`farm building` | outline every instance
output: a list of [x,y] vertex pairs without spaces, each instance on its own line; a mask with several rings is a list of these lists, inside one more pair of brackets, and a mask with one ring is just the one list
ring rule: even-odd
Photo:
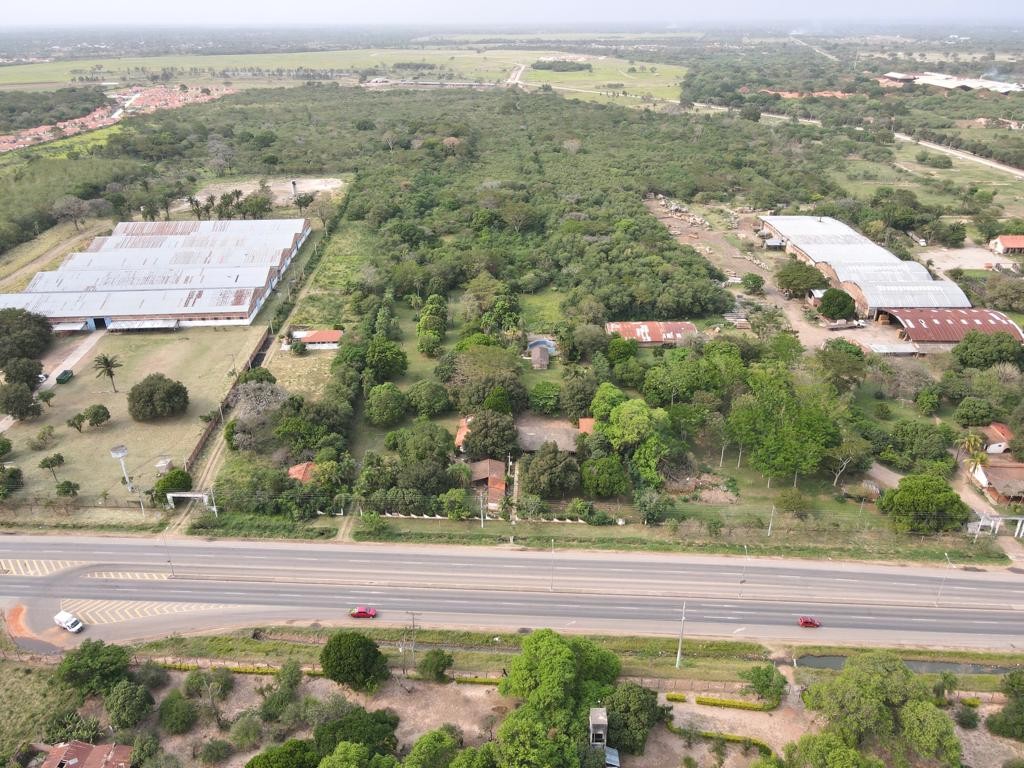
[[487,510],[496,511],[500,508],[501,502],[506,493],[505,466],[503,462],[491,459],[486,459],[469,464],[471,473],[470,481],[472,487],[482,494],[486,488],[487,504]]
[[952,282],[933,280],[927,270],[917,262],[903,261],[843,223],[828,217],[802,216],[762,216],[761,221],[768,236],[782,239],[786,244],[786,251],[798,259],[819,269],[834,286],[852,295],[860,315],[875,318],[880,310],[894,308],[969,308],[971,304],[964,292]]
[[650,345],[659,345],[665,343],[677,345],[698,333],[696,326],[689,322],[614,322],[606,323],[605,328],[606,333],[610,334],[617,333],[625,339],[635,339],[641,346]]
[[1024,254],[1024,235],[1002,235],[991,241],[990,246],[993,253],[1001,255],[1006,254]]
[[305,484],[311,483],[315,476],[316,464],[311,461],[307,461],[291,466],[288,470],[288,476],[300,483]]
[[1002,504],[1024,500],[1024,464],[1015,461],[1006,454],[989,454],[989,460],[987,464],[976,464],[970,474],[974,482],[991,501]]
[[550,355],[547,347],[541,346],[536,346],[530,350],[531,367],[535,370],[545,370],[549,367]]
[[[308,350],[334,350],[339,348],[344,333],[340,330],[296,330],[291,332],[290,338],[294,342],[302,342]],[[287,338],[282,344],[282,349],[290,348],[290,343]]]
[[301,219],[274,220],[178,222],[129,222],[116,225],[113,236],[94,239],[87,252],[71,254],[57,271],[38,273],[24,293],[0,295],[0,307],[21,308],[47,316],[57,327],[75,330],[157,330],[199,325],[249,325],[310,233],[309,221]]
[[880,313],[882,319],[889,317],[901,326],[900,338],[919,345],[922,351],[945,350],[960,342],[970,330],[988,334],[1001,332],[1009,334],[1019,341],[1024,342],[1024,333],[1018,325],[1001,311],[979,308],[941,309],[887,309]]

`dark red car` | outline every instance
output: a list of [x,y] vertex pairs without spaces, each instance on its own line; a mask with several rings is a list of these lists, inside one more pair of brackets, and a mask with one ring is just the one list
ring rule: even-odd
[[812,628],[819,628],[821,624],[820,620],[810,616],[800,616],[798,620],[799,627]]
[[376,617],[377,611],[375,608],[366,606],[357,606],[350,611],[350,616],[353,618],[367,618],[371,619]]

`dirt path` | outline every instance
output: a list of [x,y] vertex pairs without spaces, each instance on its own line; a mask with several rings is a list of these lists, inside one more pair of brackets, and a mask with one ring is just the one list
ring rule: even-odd
[[97,236],[101,232],[110,228],[110,223],[104,222],[86,228],[71,238],[60,243],[49,249],[28,263],[19,268],[9,275],[0,280],[0,290],[18,282],[26,276],[40,271],[51,261],[72,252],[76,248]]
[[922,140],[918,140],[908,135],[900,133],[893,134],[897,140],[916,144],[941,153],[964,160],[977,163],[1014,176],[1019,179],[1024,180],[1024,171],[1007,165],[960,150],[955,149],[931,142]]

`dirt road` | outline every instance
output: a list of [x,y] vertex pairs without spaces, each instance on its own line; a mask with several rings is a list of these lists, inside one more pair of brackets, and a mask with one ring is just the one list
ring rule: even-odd
[[88,227],[69,239],[65,240],[51,248],[7,276],[0,281],[0,291],[18,283],[26,277],[40,271],[52,261],[70,253],[80,246],[84,246],[95,237],[105,230],[110,230],[110,222],[103,222]]

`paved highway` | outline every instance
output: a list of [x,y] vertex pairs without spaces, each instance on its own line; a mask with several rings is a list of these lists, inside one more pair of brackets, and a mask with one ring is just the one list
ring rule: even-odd
[[[667,634],[678,631],[682,602],[687,602],[687,635],[731,636],[762,640],[934,645],[1014,649],[1024,646],[1024,576],[1004,569],[971,569],[631,553],[366,545],[41,536],[0,536],[0,601],[26,605],[25,630],[54,645],[70,639],[51,628],[50,618],[62,601],[96,617],[85,635],[118,640],[278,620],[345,622],[347,609],[358,602],[378,606],[381,623],[405,623],[408,611],[417,611],[422,624],[510,630],[542,626],[589,631]],[[800,630],[795,621],[802,614],[813,614],[824,622],[821,630]]]

